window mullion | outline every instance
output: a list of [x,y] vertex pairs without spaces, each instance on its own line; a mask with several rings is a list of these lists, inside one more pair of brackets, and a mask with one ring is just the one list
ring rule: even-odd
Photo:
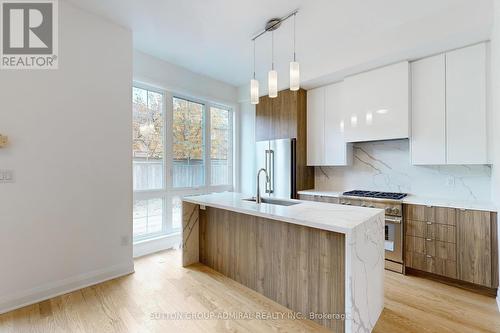
[[205,168],[205,177],[206,181],[205,188],[205,192],[209,192],[208,191],[212,183],[211,174],[211,159],[210,161],[211,153],[211,129],[210,131],[211,125],[211,107],[210,103],[206,103],[205,106],[206,110],[205,111],[205,118],[206,116],[205,125],[205,161],[206,159]]

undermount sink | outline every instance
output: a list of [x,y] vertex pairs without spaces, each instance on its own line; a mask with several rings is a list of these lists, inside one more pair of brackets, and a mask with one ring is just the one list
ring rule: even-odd
[[[295,205],[300,204],[300,202],[296,202],[285,200],[276,199],[268,198],[262,198],[261,201],[263,203],[276,205],[285,206],[291,206]],[[242,200],[247,201],[256,202],[256,198],[250,198]]]

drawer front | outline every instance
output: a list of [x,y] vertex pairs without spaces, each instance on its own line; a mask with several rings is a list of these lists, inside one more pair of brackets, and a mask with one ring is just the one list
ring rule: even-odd
[[419,205],[413,205],[405,204],[405,219],[410,220],[426,222],[431,222],[441,224],[452,225],[456,225],[456,209],[443,207],[439,207]]
[[406,229],[405,235],[410,236],[425,238],[429,238],[435,240],[452,243],[456,244],[456,227],[451,225],[447,225],[430,222],[426,222],[411,220],[405,220]]
[[432,208],[428,208],[427,213],[428,211],[427,219],[428,217],[428,222],[431,222],[440,224],[451,225],[455,226],[456,224],[456,210],[452,208],[438,207],[430,207]]
[[443,242],[436,240],[410,236],[406,236],[405,239],[406,246],[405,255],[405,265],[412,268],[436,274],[453,278],[457,278],[456,249],[456,245],[452,243]]
[[454,226],[439,224],[428,222],[427,225],[425,238],[435,239],[436,240],[456,244],[456,227]]
[[314,201],[314,197],[313,195],[299,194],[299,200]]
[[406,220],[421,221],[427,221],[427,207],[422,205],[411,205],[405,204],[404,207],[404,215]]
[[406,228],[405,234],[409,236],[419,237],[424,238],[426,237],[427,230],[427,226],[426,222],[407,219],[407,220],[404,221],[405,225],[405,230]]
[[456,245],[452,243],[444,242],[427,238],[425,241],[425,254],[431,255],[431,256],[446,260],[456,261]]
[[299,194],[299,198],[300,200],[313,201],[322,202],[339,204],[339,198],[333,197],[324,196],[314,195]]
[[452,278],[457,278],[457,268],[456,261],[453,261],[427,255],[425,259],[427,271],[436,274]]
[[339,202],[339,198],[324,196],[316,196],[315,195],[314,200],[320,202],[333,203],[338,204]]

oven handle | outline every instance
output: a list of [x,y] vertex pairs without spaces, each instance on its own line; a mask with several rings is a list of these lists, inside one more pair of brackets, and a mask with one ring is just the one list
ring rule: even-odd
[[394,224],[401,224],[402,222],[402,218],[400,217],[390,217],[386,216],[385,218],[385,222],[386,222]]

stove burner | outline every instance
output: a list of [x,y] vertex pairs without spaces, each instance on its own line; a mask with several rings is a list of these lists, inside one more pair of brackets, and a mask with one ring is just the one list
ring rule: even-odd
[[380,192],[374,191],[367,191],[356,190],[352,191],[344,192],[343,195],[350,196],[363,197],[372,198],[385,199],[396,200],[400,200],[407,196],[407,194],[405,193]]

